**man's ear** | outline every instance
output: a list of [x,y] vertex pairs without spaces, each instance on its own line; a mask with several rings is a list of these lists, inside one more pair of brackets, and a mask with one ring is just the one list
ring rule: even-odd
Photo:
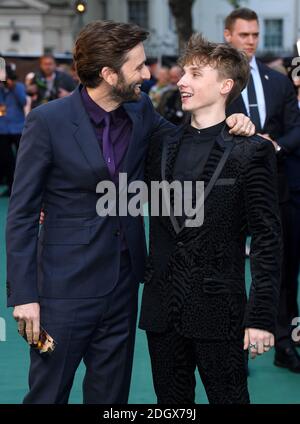
[[224,29],[224,37],[226,42],[229,43],[230,43],[232,38],[231,31],[228,29]]
[[221,94],[228,95],[232,89],[234,85],[234,81],[233,80],[228,78],[229,79],[225,79],[222,83],[220,91]]
[[102,77],[105,82],[112,86],[114,86],[117,84],[118,76],[117,74],[112,68],[108,67],[103,67],[99,75]]

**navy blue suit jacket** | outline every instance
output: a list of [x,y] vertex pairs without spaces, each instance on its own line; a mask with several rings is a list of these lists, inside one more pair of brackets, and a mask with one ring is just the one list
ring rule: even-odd
[[[274,70],[257,60],[259,70],[264,92],[266,108],[266,119],[262,132],[267,133],[281,146],[283,147],[287,155],[285,163],[285,171],[288,177],[290,188],[300,187],[300,114],[296,95],[292,84],[288,77]],[[234,113],[240,112],[248,115],[241,94],[227,109],[227,115]]]
[[[143,221],[142,217],[99,217],[96,212],[96,204],[99,196],[96,192],[96,185],[102,180],[110,180],[110,176],[92,126],[81,99],[80,88],[77,88],[71,96],[48,103],[33,110],[27,118],[19,149],[14,183],[9,206],[6,235],[7,245],[7,282],[8,306],[37,302],[40,296],[56,298],[83,298],[103,296],[112,290],[118,279],[121,248],[120,227],[124,232],[131,258],[133,272],[138,282],[143,279],[146,250]],[[147,95],[143,94],[138,102],[125,103],[124,106],[133,123],[132,135],[124,162],[122,172],[128,173],[128,182],[144,179],[144,161],[150,136],[155,132],[171,126],[154,111],[152,104]],[[39,217],[42,206],[45,211],[45,221],[39,233]]]

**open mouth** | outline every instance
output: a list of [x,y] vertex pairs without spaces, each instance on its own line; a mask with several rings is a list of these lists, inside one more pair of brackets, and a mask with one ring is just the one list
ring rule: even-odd
[[193,94],[191,93],[185,92],[181,92],[181,100],[184,101],[185,101],[193,96]]

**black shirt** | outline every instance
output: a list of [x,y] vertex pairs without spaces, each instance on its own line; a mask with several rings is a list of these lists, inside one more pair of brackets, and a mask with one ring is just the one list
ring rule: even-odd
[[[215,125],[202,129],[197,129],[189,125],[187,125],[180,143],[178,154],[175,163],[173,171],[173,180],[177,180],[182,183],[185,181],[201,181],[201,176],[206,162],[216,139],[222,130],[225,124],[225,120]],[[182,226],[186,218],[184,204],[182,204],[182,212],[181,216],[177,216],[177,219]],[[195,206],[196,196],[196,187],[194,183],[192,187],[191,199],[193,207]],[[182,203],[187,199],[188,195],[182,193]]]
[[173,179],[181,181],[195,181],[200,179],[205,164],[216,139],[222,130],[225,124],[225,120],[215,125],[202,129],[197,129],[188,124],[185,130],[180,145],[173,172]]

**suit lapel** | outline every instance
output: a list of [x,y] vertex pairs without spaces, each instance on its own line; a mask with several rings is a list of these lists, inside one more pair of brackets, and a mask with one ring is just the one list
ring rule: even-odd
[[272,86],[271,88],[272,83],[271,76],[269,72],[268,73],[268,68],[262,64],[257,60],[257,64],[263,88],[265,101],[266,113],[266,117],[264,125],[264,127],[261,132],[265,132],[264,129],[265,128],[267,124],[268,118],[270,115],[270,103],[268,99],[272,99]]
[[[161,171],[162,181],[165,182],[171,183],[173,178],[172,177],[173,171],[179,148],[181,139],[183,135],[184,131],[186,125],[181,125],[176,128],[169,136],[167,136],[164,142],[162,150]],[[171,195],[171,199],[168,198],[169,196],[165,186],[163,184],[163,200],[165,203],[165,205],[170,205],[170,219],[173,227],[176,233],[180,233],[180,226],[174,214],[173,203],[173,192]]]
[[94,130],[82,101],[80,91],[80,87],[78,87],[71,96],[72,119],[74,127],[73,135],[87,161],[89,164],[98,181],[105,179],[111,179],[110,175],[101,150]]
[[122,171],[127,173],[129,176],[134,164],[134,159],[137,155],[138,146],[141,141],[142,120],[142,116],[138,110],[136,102],[129,102],[123,104],[124,109],[130,118],[132,122],[132,131],[128,147],[123,163],[122,167]]

